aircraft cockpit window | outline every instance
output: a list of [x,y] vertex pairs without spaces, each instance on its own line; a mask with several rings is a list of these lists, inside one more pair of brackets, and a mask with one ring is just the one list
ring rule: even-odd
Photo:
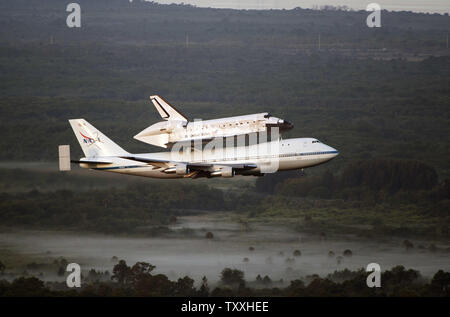
[[312,143],[319,143],[321,142],[317,140],[313,140]]
[[267,114],[266,115],[265,113],[264,118],[268,118],[272,116],[271,115],[270,113]]

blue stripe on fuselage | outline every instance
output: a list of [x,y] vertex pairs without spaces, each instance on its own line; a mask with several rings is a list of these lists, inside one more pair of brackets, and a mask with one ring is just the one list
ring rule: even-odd
[[[281,157],[295,156],[299,156],[318,155],[335,154],[339,153],[337,150],[335,151],[313,152],[298,153],[281,155]],[[93,168],[91,169],[98,170],[106,170],[123,169],[127,169],[144,167],[148,167],[148,165],[130,165],[126,166],[122,166],[106,167]]]

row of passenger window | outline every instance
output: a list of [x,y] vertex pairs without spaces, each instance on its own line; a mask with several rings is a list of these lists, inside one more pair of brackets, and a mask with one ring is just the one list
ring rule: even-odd
[[331,152],[310,152],[308,153],[300,153],[300,155],[317,155],[324,154],[328,154]]
[[269,155],[254,157],[237,157],[225,158],[210,160],[204,160],[204,162],[216,162],[225,161],[246,160],[251,160],[267,158],[285,157],[302,156],[312,155],[329,154],[334,152],[311,152],[309,153],[293,153],[287,154],[273,155]]

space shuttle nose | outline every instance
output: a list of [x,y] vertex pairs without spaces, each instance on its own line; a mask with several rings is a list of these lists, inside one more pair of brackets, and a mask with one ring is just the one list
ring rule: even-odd
[[295,126],[293,124],[286,120],[279,120],[283,122],[280,123],[280,130],[282,131],[286,131],[291,129]]
[[276,120],[277,119],[272,117],[274,120],[273,119],[270,123],[266,123],[266,127],[269,128],[278,128],[280,132],[286,131],[291,129],[293,128],[293,124],[286,120],[280,119]]

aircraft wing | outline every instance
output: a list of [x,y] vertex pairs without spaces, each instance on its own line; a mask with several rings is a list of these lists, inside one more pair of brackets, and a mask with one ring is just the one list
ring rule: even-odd
[[171,162],[172,161],[167,160],[153,159],[144,157],[136,156],[121,156],[120,158],[137,161],[140,162],[147,163],[156,167],[169,167]]
[[241,164],[237,164],[233,163],[229,164],[226,163],[222,164],[196,163],[184,162],[176,162],[168,160],[155,159],[138,156],[121,156],[120,158],[132,160],[147,163],[156,167],[165,168],[168,173],[172,171],[174,167],[181,164],[186,166],[192,173],[189,173],[188,177],[210,176],[225,168],[235,171],[246,171],[251,170],[257,168],[257,165],[255,163]]

